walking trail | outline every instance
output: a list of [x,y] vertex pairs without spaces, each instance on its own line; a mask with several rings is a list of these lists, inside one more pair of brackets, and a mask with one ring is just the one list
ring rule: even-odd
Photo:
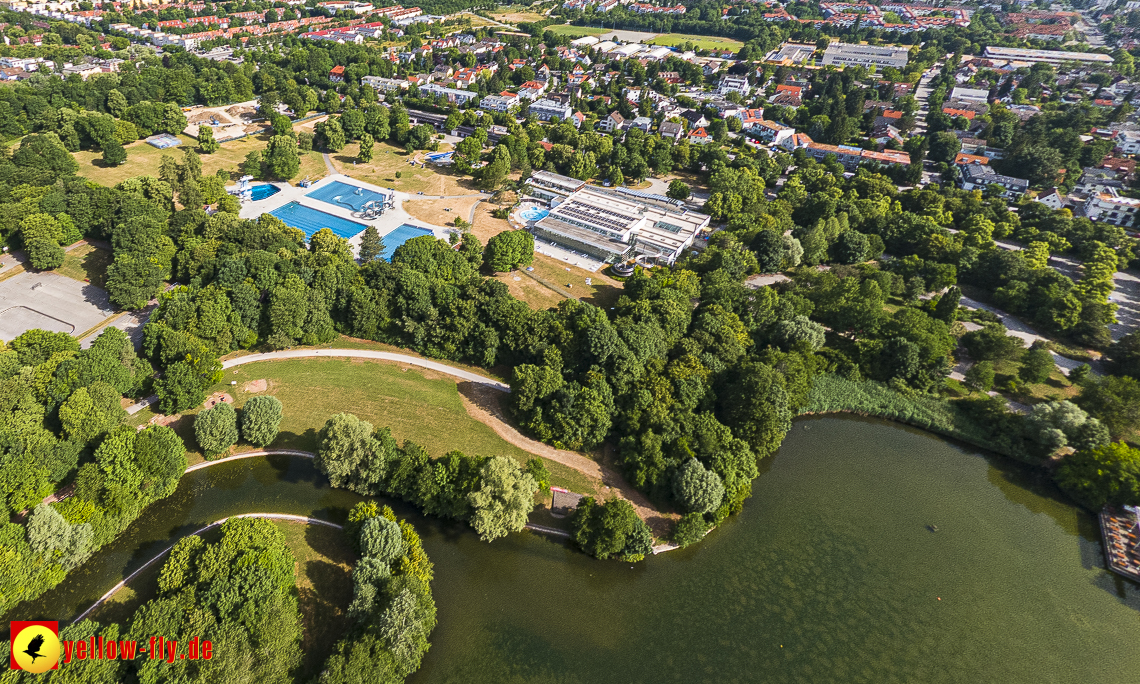
[[[557,449],[522,435],[506,418],[501,401],[503,392],[509,392],[509,385],[495,379],[442,363],[404,354],[371,350],[339,349],[297,349],[241,356],[222,362],[223,369],[265,361],[305,358],[359,358],[397,362],[428,369],[457,378],[459,391],[468,414],[486,425],[507,442],[537,456],[559,463],[584,474],[591,480],[601,484],[603,491],[628,500],[657,536],[664,537],[671,525],[671,518],[655,509],[645,496],[629,485],[619,473],[577,452]],[[129,407],[127,413],[133,414],[157,402],[157,397],[152,396]],[[234,458],[263,455],[259,452],[238,455]],[[308,452],[289,452],[295,455],[306,455]],[[203,463],[190,469],[204,467]]]

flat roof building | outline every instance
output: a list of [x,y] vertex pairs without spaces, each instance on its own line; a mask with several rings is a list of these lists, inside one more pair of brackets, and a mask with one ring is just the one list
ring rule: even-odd
[[537,222],[532,229],[539,237],[611,263],[636,255],[649,257],[661,263],[672,264],[692,242],[697,233],[709,224],[710,216],[683,209],[683,203],[665,197],[620,189],[610,190],[588,186],[583,186],[560,202],[555,200],[548,216]]
[[904,68],[908,60],[908,50],[902,47],[861,45],[842,43],[834,43],[825,50],[822,65],[848,66],[868,66]]
[[990,46],[985,48],[984,57],[988,59],[1033,62],[1042,62],[1057,65],[1072,62],[1087,64],[1095,64],[1110,65],[1114,62],[1110,55],[1097,53],[1073,52],[1054,50],[1045,50],[999,47]]

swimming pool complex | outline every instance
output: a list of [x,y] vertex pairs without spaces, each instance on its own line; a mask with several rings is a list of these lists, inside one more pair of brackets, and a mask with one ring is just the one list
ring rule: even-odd
[[520,212],[520,217],[525,221],[537,221],[547,217],[550,213],[548,209],[531,206],[524,209]]
[[279,188],[270,184],[258,184],[250,187],[251,197],[252,202],[266,199],[280,192]]
[[383,203],[387,200],[385,195],[368,189],[338,181],[333,181],[306,194],[306,196],[323,202],[343,207],[348,207],[357,212],[361,211],[368,202],[375,201]]
[[385,247],[380,258],[390,262],[396,248],[413,238],[425,236],[433,236],[433,231],[408,224],[403,224],[381,238]]
[[270,214],[280,219],[289,226],[303,230],[307,239],[322,228],[329,228],[338,236],[344,238],[350,238],[365,230],[366,225],[345,219],[314,209],[301,205],[294,200],[270,212]]

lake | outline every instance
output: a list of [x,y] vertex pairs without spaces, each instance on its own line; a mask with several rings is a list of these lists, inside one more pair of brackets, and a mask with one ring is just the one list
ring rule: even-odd
[[[528,532],[484,544],[465,526],[420,518],[401,506],[419,528],[436,569],[433,587],[440,618],[424,666],[409,682],[545,684],[658,682],[885,683],[1073,682],[1105,684],[1135,682],[1140,668],[1140,593],[1135,585],[1106,572],[1094,518],[1064,500],[1043,474],[899,425],[841,415],[798,420],[778,453],[764,462],[745,510],[696,546],[656,556],[636,565],[590,559],[558,541]],[[224,464],[188,474],[173,497],[151,507],[133,527],[33,605],[17,609],[22,619],[74,615],[174,538],[225,515],[253,511],[304,514],[340,521],[358,496],[332,489],[305,458],[272,457]]]

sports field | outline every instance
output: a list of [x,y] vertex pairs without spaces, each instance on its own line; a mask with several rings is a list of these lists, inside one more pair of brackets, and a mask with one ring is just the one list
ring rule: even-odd
[[558,35],[565,35],[577,37],[586,36],[599,36],[611,34],[614,29],[604,29],[596,27],[565,25],[552,25],[545,28],[544,31],[549,31]]
[[714,36],[706,36],[687,34],[668,33],[660,35],[644,42],[648,44],[674,47],[683,45],[687,42],[691,42],[697,49],[738,51],[744,46],[743,42],[729,38]]

